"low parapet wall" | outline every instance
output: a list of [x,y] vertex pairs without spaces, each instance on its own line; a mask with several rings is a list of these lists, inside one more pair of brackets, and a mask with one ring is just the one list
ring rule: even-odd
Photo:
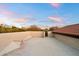
[[59,34],[71,37],[75,38],[79,38],[79,34],[77,33],[71,33],[59,32],[52,32],[55,34]]
[[75,48],[79,49],[79,38],[77,38],[66,35],[54,33],[54,37],[58,40],[62,41],[62,42],[71,46]]

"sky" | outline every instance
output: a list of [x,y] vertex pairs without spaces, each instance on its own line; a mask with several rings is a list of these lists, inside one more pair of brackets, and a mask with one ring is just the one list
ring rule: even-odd
[[43,27],[42,26],[48,27],[51,26],[64,26],[74,24],[78,24],[79,22],[79,4],[77,3],[0,3],[0,24],[4,24],[17,26],[18,27],[24,26],[35,25]]

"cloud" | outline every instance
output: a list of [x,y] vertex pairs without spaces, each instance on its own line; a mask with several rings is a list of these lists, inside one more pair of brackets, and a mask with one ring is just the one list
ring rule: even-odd
[[54,8],[58,8],[62,5],[59,3],[51,3],[51,4]]
[[47,18],[55,22],[62,22],[62,19],[58,16],[51,16]]
[[18,23],[23,23],[27,21],[27,19],[23,18],[18,18],[20,19],[16,19],[15,22]]
[[15,14],[15,13],[11,11],[4,10],[0,10],[0,14],[8,17],[16,15]]
[[14,15],[15,13],[12,11],[8,10],[8,7],[10,7],[6,4],[0,4],[0,15],[3,15],[9,17]]
[[57,26],[61,27],[65,24],[63,23],[53,23],[53,26]]

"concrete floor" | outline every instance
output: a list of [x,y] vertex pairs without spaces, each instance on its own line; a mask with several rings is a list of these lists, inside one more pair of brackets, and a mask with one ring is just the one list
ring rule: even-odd
[[54,38],[48,37],[46,38],[30,38],[29,40],[25,40],[22,44],[20,48],[8,53],[9,54],[5,54],[5,56],[79,56],[79,50],[71,47],[72,46],[69,46],[61,42]]

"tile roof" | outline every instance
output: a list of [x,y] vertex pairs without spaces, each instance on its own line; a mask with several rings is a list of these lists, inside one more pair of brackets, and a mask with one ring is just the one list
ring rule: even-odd
[[73,25],[69,25],[59,29],[54,30],[53,33],[58,33],[70,35],[79,36],[79,24],[75,24]]

